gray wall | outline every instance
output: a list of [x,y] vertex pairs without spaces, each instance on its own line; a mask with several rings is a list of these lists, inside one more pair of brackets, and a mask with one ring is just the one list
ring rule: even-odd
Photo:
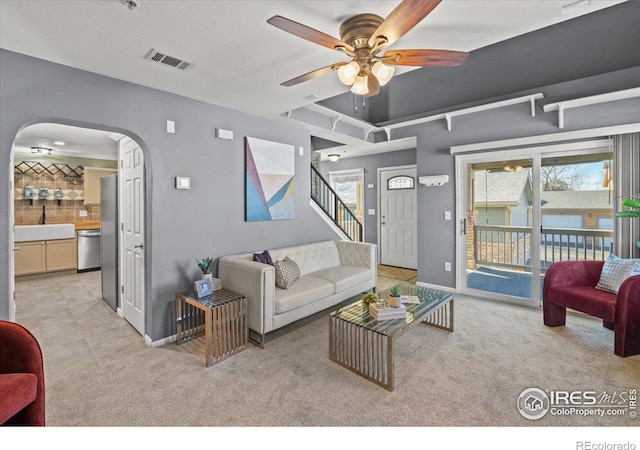
[[[473,143],[540,135],[625,124],[640,123],[640,102],[637,98],[613,103],[607,103],[566,111],[564,130],[557,129],[557,113],[544,113],[542,106],[559,98],[577,98],[589,95],[596,89],[599,93],[619,90],[631,83],[637,84],[640,79],[640,67],[549,86],[542,86],[527,92],[540,92],[545,95],[544,102],[537,102],[536,117],[531,117],[529,104],[527,103],[471,115],[454,118],[452,131],[448,131],[443,120],[393,131],[394,139],[417,135],[417,176],[427,175],[448,174],[451,181],[439,188],[418,189],[418,281],[449,287],[455,287],[455,272],[444,272],[444,261],[456,262],[456,249],[455,222],[443,221],[444,210],[455,210],[456,201],[455,194],[455,159],[450,153],[451,146]],[[511,95],[517,97],[525,93],[521,92]]]
[[[332,171],[355,169],[364,169],[364,184],[365,190],[364,194],[365,208],[364,214],[365,220],[365,241],[371,243],[377,244],[378,191],[377,168],[390,167],[416,164],[416,149],[407,150],[388,152],[374,155],[341,159],[335,162],[327,161],[323,161],[321,165],[321,174],[328,180],[328,173]],[[376,216],[370,216],[367,213],[367,209],[376,209]],[[366,188],[368,184],[372,184],[376,187],[372,189]]]
[[[418,281],[451,287],[455,286],[455,273],[442,270],[445,261],[455,262],[455,223],[442,220],[444,210],[455,210],[454,158],[450,154],[450,146],[574,130],[640,122],[640,101],[636,99],[570,110],[565,117],[565,130],[557,129],[557,113],[543,113],[542,104],[640,86],[640,1],[631,1],[473,51],[462,66],[450,68],[422,68],[394,77],[378,96],[370,98],[369,121],[380,125],[541,91],[546,98],[538,102],[536,118],[532,118],[527,104],[461,117],[453,119],[453,131],[447,131],[444,120],[392,131],[392,139],[417,135],[417,175],[449,174],[450,182],[439,188],[418,189]],[[325,104],[341,108],[341,113],[352,114],[348,98],[352,94],[345,94],[339,99],[328,99]]]
[[[0,320],[9,318],[9,227],[13,219],[8,217],[8,193],[9,161],[12,144],[21,127],[38,122],[54,122],[122,132],[133,138],[142,146],[145,156],[146,202],[146,246],[147,282],[146,301],[146,332],[153,341],[174,334],[174,298],[176,291],[190,286],[198,271],[194,258],[209,256],[217,258],[223,255],[335,238],[334,234],[309,206],[310,190],[310,134],[301,129],[171,94],[33,58],[0,49],[0,181]],[[244,223],[244,135],[296,145],[295,220]],[[191,190],[174,190],[174,176],[191,176]],[[217,140],[213,134],[216,127],[234,130],[235,141]],[[176,134],[166,134],[166,120],[175,120]],[[298,146],[304,147],[304,156],[298,156]]]

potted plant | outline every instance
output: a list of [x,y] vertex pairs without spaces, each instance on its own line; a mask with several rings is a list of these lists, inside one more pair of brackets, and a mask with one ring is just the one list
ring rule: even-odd
[[[640,199],[640,195],[636,195],[626,199],[622,201],[622,206],[628,208],[618,212],[616,215],[617,217],[626,218],[640,218],[640,201],[637,201]],[[635,243],[640,249],[640,240]]]
[[379,298],[377,294],[372,292],[369,292],[364,295],[361,300],[362,300],[363,303],[375,303],[379,301]]
[[207,257],[200,260],[200,261],[196,259],[196,261],[202,273],[202,279],[211,279],[212,277],[210,270],[213,261],[211,257]]
[[396,308],[401,306],[402,305],[401,298],[401,290],[399,285],[393,285],[389,290],[389,305]]

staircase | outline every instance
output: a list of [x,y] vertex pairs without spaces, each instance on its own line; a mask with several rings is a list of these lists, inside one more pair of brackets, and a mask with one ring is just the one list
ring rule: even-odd
[[318,206],[331,220],[351,241],[363,242],[363,229],[362,224],[331,187],[327,181],[313,165],[311,165],[311,198]]

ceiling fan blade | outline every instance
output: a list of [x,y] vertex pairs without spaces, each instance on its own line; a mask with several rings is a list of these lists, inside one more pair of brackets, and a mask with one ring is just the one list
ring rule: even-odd
[[379,94],[380,90],[380,86],[379,82],[376,77],[372,74],[369,74],[368,77],[367,81],[368,93],[364,96],[367,97],[371,97]]
[[404,0],[401,4],[396,7],[387,18],[383,21],[372,35],[368,42],[369,47],[373,48],[376,46],[378,38],[382,37],[386,38],[386,42],[381,48],[391,45],[415,26],[431,12],[442,0]]
[[347,64],[347,62],[339,62],[332,64],[312,71],[282,83],[281,82],[281,86],[293,86],[303,82],[323,76],[336,70],[340,67]]
[[443,50],[413,49],[411,50],[392,50],[385,52],[382,57],[384,64],[406,66],[460,66],[467,58],[469,53],[456,51]]
[[349,52],[353,52],[354,48],[350,45],[343,42],[331,36],[307,26],[278,15],[276,15],[267,20],[268,23],[282,30],[309,41],[326,47],[332,49],[336,49],[342,47]]

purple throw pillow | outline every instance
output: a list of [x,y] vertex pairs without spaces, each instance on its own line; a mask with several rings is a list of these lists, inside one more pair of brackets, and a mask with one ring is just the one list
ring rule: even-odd
[[253,261],[271,265],[273,266],[274,265],[271,257],[268,250],[266,250],[261,253],[254,253],[253,256]]

